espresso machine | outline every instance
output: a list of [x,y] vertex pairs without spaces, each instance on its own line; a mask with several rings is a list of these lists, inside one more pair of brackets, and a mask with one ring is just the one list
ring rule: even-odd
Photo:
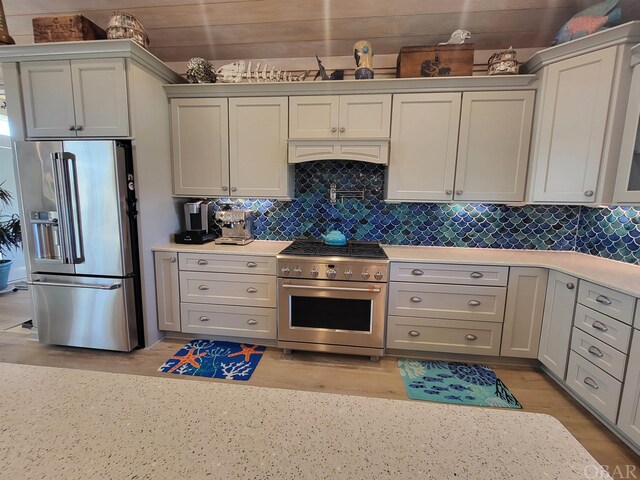
[[184,214],[186,230],[175,235],[175,242],[185,244],[203,244],[215,240],[217,234],[213,218],[213,212],[214,202],[210,200],[196,200],[194,201],[189,201],[184,204]]
[[253,229],[254,213],[250,210],[232,210],[228,205],[226,207],[215,212],[215,220],[221,228],[221,236],[214,241],[218,244],[223,244],[246,245],[254,240]]

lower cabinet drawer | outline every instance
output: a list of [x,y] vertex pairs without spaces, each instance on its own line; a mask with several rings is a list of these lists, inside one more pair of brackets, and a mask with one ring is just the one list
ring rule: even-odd
[[181,303],[181,331],[185,333],[193,333],[234,337],[241,337],[271,339],[276,339],[276,308],[263,308],[183,303]]
[[621,382],[617,380],[572,350],[569,360],[566,382],[570,389],[613,424],[615,424],[617,418],[619,401],[621,390]]
[[632,327],[601,313],[577,303],[574,318],[574,326],[578,328],[609,345],[624,353],[628,352],[629,345],[632,331]]
[[506,287],[495,287],[431,284],[391,282],[389,288],[389,314],[394,315],[424,317],[439,319],[447,319],[494,322],[502,322],[504,318],[506,291]]
[[417,350],[450,353],[494,355],[499,355],[501,339],[502,323],[464,321],[444,319],[418,319],[409,317],[389,316],[388,319],[386,348],[394,349]]
[[214,273],[206,273],[181,271],[179,275],[180,289],[180,298],[182,302],[197,303],[206,303],[222,305],[235,305],[261,307],[276,307],[276,276]]
[[626,361],[626,355],[612,347],[577,328],[574,326],[571,344],[571,349],[602,369],[603,370],[614,377],[618,380],[623,381]]

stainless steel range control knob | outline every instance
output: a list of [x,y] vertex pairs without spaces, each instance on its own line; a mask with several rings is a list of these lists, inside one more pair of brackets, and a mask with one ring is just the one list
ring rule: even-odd
[[288,275],[290,271],[289,268],[290,267],[285,267],[281,268],[281,271],[282,275]]
[[346,270],[344,273],[344,276],[347,277],[351,278],[353,274],[354,273],[350,270]]
[[381,272],[376,272],[375,275],[374,274],[376,280],[381,280],[383,277],[383,273]]
[[337,273],[335,269],[328,269],[326,273],[326,275],[327,277],[332,279],[335,278]]
[[368,279],[370,277],[370,273],[367,271],[363,271],[361,275],[364,279]]
[[297,276],[300,276],[302,272],[302,269],[299,267],[295,267],[293,271]]
[[313,277],[317,277],[319,273],[319,272],[314,266],[310,272],[311,276]]

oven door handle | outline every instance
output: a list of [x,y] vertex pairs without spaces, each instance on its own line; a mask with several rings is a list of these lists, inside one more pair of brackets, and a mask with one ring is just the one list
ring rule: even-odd
[[303,285],[292,285],[286,284],[281,286],[284,288],[313,290],[345,291],[350,292],[380,293],[381,289],[377,287],[368,288],[346,287],[332,287],[330,286],[322,287]]

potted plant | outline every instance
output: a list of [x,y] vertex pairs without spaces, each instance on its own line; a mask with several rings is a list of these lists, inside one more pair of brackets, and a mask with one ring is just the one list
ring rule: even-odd
[[[7,215],[2,213],[2,207],[7,207],[11,205],[13,198],[10,192],[3,188],[4,182],[0,184],[0,254],[3,258],[11,250],[21,248],[21,229],[19,216],[15,214]],[[7,288],[9,273],[12,261],[4,258],[0,260],[0,291]]]

